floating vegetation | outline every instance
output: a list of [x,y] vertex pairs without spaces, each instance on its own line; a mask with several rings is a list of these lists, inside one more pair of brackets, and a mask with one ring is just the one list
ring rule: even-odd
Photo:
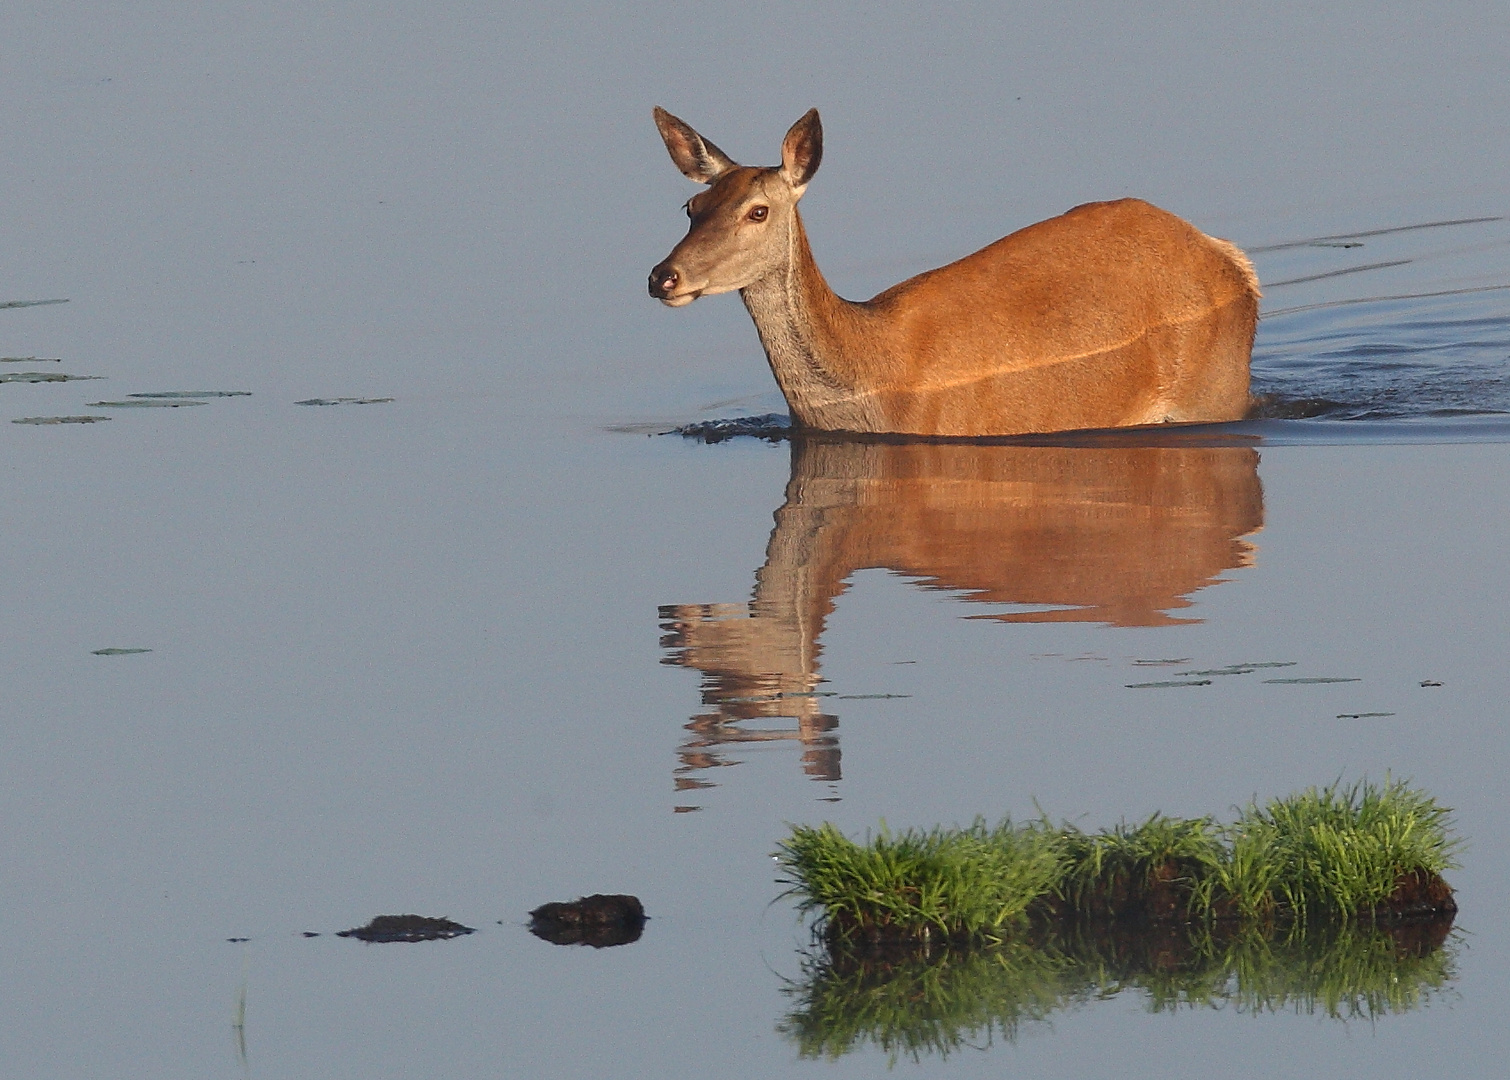
[[792,437],[793,427],[790,418],[783,414],[770,413],[754,416],[700,421],[678,427],[666,434],[679,434],[685,438],[712,444],[738,437],[750,437],[772,442],[779,442]]
[[1202,679],[1198,680],[1168,680],[1130,684],[1126,684],[1127,688],[1143,689],[1150,688],[1191,687],[1212,685],[1212,679]]
[[1362,678],[1352,677],[1298,677],[1296,678],[1280,678],[1262,680],[1267,684],[1298,685],[1313,685],[1358,682]]
[[535,936],[555,944],[578,944],[601,948],[628,944],[640,939],[647,918],[640,900],[631,894],[595,894],[570,902],[555,902],[542,905],[531,912],[530,930]]
[[127,396],[136,399],[177,399],[222,398],[252,396],[251,392],[243,391],[170,391],[166,392],[154,392],[132,393]]
[[1205,925],[1228,921],[1273,928],[1325,918],[1383,921],[1439,917],[1457,909],[1442,873],[1453,866],[1458,842],[1449,835],[1449,812],[1427,794],[1388,778],[1383,784],[1333,785],[1245,807],[1232,824],[1154,815],[1139,825],[1122,824],[1095,834],[1041,820],[1018,826],[1009,819],[991,829],[981,818],[966,828],[882,832],[860,843],[843,836],[834,825],[795,826],[776,854],[800,911],[818,913],[817,930],[837,945],[913,942],[999,943],[1019,939],[1034,926],[1090,920]]
[[61,363],[61,358],[51,358],[31,356],[25,357],[0,357],[0,363]]
[[13,419],[11,423],[33,425],[88,424],[109,420],[109,416],[76,415],[74,416],[39,417],[26,417]]
[[0,303],[0,309],[7,309],[60,304],[70,302],[66,297],[56,299],[30,300],[5,301]]
[[361,398],[357,397],[339,397],[337,398],[314,398],[297,401],[295,405],[308,406],[329,406],[346,404],[363,405],[394,402],[395,398],[389,397]]
[[143,654],[152,652],[152,648],[136,647],[111,647],[91,651],[94,656],[118,656]]
[[0,383],[59,383],[73,381],[93,381],[106,378],[102,376],[90,376],[74,375],[58,372],[0,372]]
[[202,400],[170,399],[154,399],[134,398],[130,400],[114,401],[103,401],[88,403],[88,407],[95,408],[173,408],[203,405],[208,403]]
[[445,918],[433,918],[414,915],[386,915],[374,917],[366,926],[337,932],[336,936],[353,938],[372,943],[416,942],[420,941],[445,940],[473,933],[474,929]]
[[1456,976],[1456,947],[1449,940],[1449,921],[1381,926],[1346,923],[1296,928],[1277,936],[1231,927],[1175,927],[1131,932],[1113,927],[1080,927],[990,949],[889,950],[882,952],[813,950],[803,957],[801,974],[783,989],[794,1005],[777,1027],[804,1058],[836,1058],[869,1045],[895,1060],[984,1048],[996,1040],[1014,1041],[1024,1026],[1049,1020],[1054,1013],[1129,992],[1141,996],[1150,1012],[1221,1008],[1244,1014],[1277,1013],[1371,1020],[1421,1007],[1441,995]]
[[1235,664],[1220,668],[1177,672],[1178,676],[1220,676],[1248,674],[1260,669],[1266,669],[1296,666],[1296,662],[1260,662],[1258,663]]

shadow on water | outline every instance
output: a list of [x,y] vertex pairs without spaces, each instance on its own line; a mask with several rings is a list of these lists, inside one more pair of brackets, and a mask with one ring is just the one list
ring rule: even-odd
[[1014,1041],[1025,1026],[1050,1020],[1055,1013],[1129,992],[1140,995],[1150,1012],[1221,1008],[1247,1014],[1283,1012],[1370,1021],[1421,1007],[1442,995],[1456,976],[1456,944],[1449,920],[1389,926],[1338,922],[1273,936],[1258,931],[1224,932],[1223,927],[1117,931],[1108,926],[1080,927],[1033,942],[1018,942],[983,950],[941,950],[931,954],[831,951],[818,947],[804,955],[800,975],[783,988],[794,1005],[777,1027],[806,1058],[834,1058],[870,1046],[910,1060]]
[[[1252,561],[1254,548],[1245,538],[1263,524],[1257,452],[1249,446],[1159,445],[1114,443],[1061,446],[815,441],[798,439],[791,444],[791,474],[750,602],[662,606],[664,663],[700,670],[704,712],[691,718],[676,773],[677,790],[711,787],[706,771],[727,764],[730,746],[787,739],[801,744],[803,772],[829,782],[841,777],[836,715],[826,711],[836,694],[820,690],[820,638],[838,597],[858,570],[880,568],[908,578],[921,587],[956,593],[969,603],[1017,608],[976,616],[1008,623],[1087,622],[1118,626],[1161,626],[1200,621],[1174,614],[1190,606],[1189,596]],[[742,728],[744,721],[788,720],[784,727]]]

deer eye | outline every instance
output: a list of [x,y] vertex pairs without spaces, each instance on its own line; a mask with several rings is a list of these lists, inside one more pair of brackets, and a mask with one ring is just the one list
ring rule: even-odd
[[757,205],[748,212],[747,217],[750,221],[759,223],[766,220],[769,212],[769,207],[762,205]]

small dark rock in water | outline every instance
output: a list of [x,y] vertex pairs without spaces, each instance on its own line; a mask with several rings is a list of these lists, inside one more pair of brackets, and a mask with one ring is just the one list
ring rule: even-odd
[[792,427],[789,417],[781,414],[764,414],[756,416],[701,421],[675,428],[673,432],[687,438],[712,444],[738,437],[753,437],[772,442],[779,442],[791,437]]
[[594,894],[570,903],[548,903],[532,911],[530,929],[534,935],[555,944],[584,944],[599,948],[628,944],[640,939],[647,917],[640,901],[636,896],[619,894]]
[[385,915],[376,917],[366,926],[338,932],[336,936],[351,937],[367,942],[381,943],[444,940],[474,933],[474,929],[444,918],[432,918],[413,915]]

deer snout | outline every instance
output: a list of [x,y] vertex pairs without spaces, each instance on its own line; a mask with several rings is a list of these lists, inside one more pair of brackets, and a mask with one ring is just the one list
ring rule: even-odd
[[679,307],[690,303],[702,294],[702,288],[694,285],[690,287],[683,274],[668,261],[657,266],[651,273],[649,279],[649,294],[668,306]]
[[654,267],[649,276],[649,293],[651,297],[662,300],[666,300],[676,288],[680,281],[680,276],[676,269],[666,262]]

